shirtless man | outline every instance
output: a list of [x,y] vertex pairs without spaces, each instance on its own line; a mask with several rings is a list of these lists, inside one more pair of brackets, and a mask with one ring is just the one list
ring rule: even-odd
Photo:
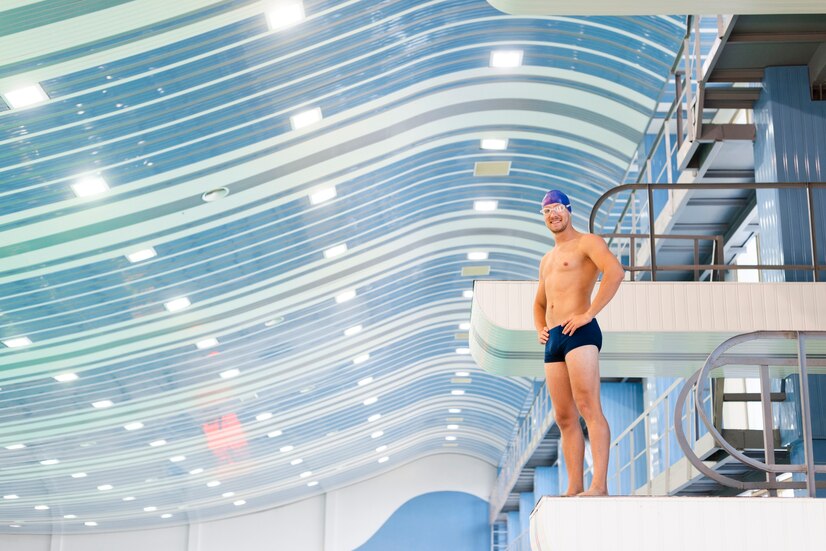
[[[541,212],[546,225],[554,236],[556,246],[541,259],[538,289],[534,304],[534,320],[540,343],[545,345],[545,373],[556,423],[560,427],[562,449],[568,472],[569,484],[565,496],[582,495],[607,495],[607,475],[610,440],[610,429],[601,409],[600,396],[599,353],[602,343],[602,335],[595,317],[612,299],[624,277],[624,270],[601,237],[575,230],[571,224],[571,206],[568,197],[560,191],[553,190],[544,195]],[[579,419],[581,413],[589,432],[594,468],[590,489],[583,491],[584,438]],[[603,275],[597,295],[590,301],[600,271]]]

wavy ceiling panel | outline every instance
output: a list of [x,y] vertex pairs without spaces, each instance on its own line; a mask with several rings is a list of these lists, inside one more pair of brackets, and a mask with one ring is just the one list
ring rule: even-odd
[[[361,480],[405,462],[434,453],[463,453],[497,464],[532,391],[531,380],[496,378],[479,370],[466,353],[472,278],[461,273],[472,266],[496,279],[531,279],[550,240],[536,207],[546,188],[561,187],[573,197],[576,224],[582,227],[595,199],[622,178],[655,108],[683,33],[682,18],[506,17],[482,0],[304,2],[305,20],[285,30],[271,30],[261,1],[120,1],[70,2],[5,1],[0,17],[0,91],[6,103],[0,114],[0,363],[2,367],[0,458],[0,531],[49,532],[56,522],[66,531],[119,530],[231,516],[282,504]],[[24,109],[12,106],[10,91],[38,83],[49,99]],[[513,68],[490,67],[491,52],[519,49],[523,63]],[[72,187],[82,179],[101,178],[108,190],[80,198]],[[510,162],[506,175],[474,176],[476,162]],[[294,131],[290,117],[319,108],[323,119]],[[505,150],[481,149],[481,138],[508,138]],[[309,196],[333,188],[336,196],[314,204]],[[479,200],[497,201],[495,210],[473,210]],[[223,188],[224,197],[205,202],[203,194]],[[183,298],[185,308],[170,312],[170,302]]]

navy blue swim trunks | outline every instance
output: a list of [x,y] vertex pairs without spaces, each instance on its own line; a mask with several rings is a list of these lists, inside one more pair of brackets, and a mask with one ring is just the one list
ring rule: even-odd
[[549,330],[549,336],[545,346],[544,359],[544,363],[564,362],[567,354],[572,350],[579,347],[587,345],[595,345],[600,351],[602,344],[602,332],[595,318],[592,321],[576,330],[573,335],[566,335],[562,334],[563,326],[559,325]]

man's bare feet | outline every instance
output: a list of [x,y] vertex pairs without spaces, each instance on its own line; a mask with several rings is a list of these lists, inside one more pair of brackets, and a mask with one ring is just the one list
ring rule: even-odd
[[603,497],[609,495],[607,490],[597,489],[591,488],[588,490],[577,494],[577,497]]

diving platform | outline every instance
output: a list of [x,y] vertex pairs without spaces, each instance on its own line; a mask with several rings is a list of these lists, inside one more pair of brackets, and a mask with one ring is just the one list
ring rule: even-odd
[[[620,287],[615,297],[597,318],[603,332],[603,346],[599,364],[602,377],[688,377],[701,367],[712,351],[725,340],[736,335],[756,331],[826,331],[826,284],[809,282],[791,283],[681,282],[635,282],[625,281]],[[475,281],[471,314],[470,351],[476,363],[485,371],[504,376],[543,377],[543,347],[538,342],[533,320],[533,305],[538,283],[534,281],[484,281]],[[756,340],[739,346],[728,356],[742,355],[744,362],[759,356],[772,366],[773,376],[796,370],[797,347],[793,340]],[[826,338],[807,342],[806,352],[811,373],[823,372],[826,365]],[[733,363],[718,371],[715,375],[734,376],[742,375],[737,364]]]
[[707,549],[747,549],[751,551],[786,549],[810,550],[821,549],[826,538],[826,500],[809,498],[625,497],[560,498],[545,496],[538,502],[531,515],[530,530],[532,551],[588,550],[636,551],[662,549],[686,550]]

